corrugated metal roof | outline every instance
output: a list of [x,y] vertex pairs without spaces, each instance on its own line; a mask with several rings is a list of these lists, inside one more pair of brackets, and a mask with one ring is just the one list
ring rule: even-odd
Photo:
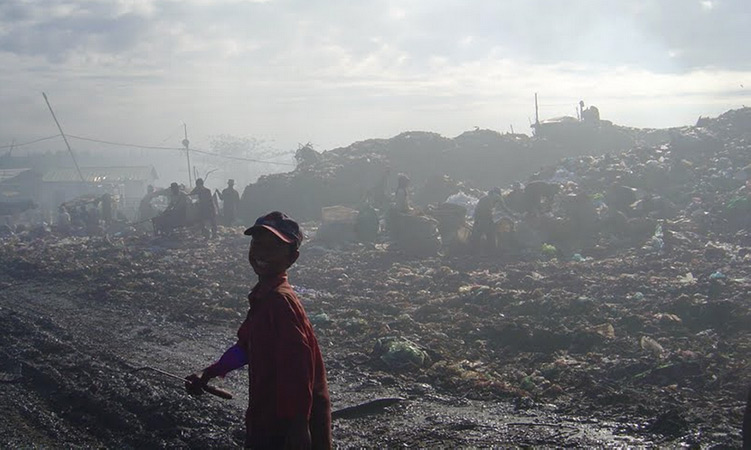
[[0,169],[0,182],[3,182],[7,180],[11,179],[24,172],[32,170],[28,168],[20,168],[18,169]]
[[[80,167],[81,173],[85,181],[91,183],[115,183],[129,181],[151,181],[158,178],[156,171],[152,166],[136,166],[134,167]],[[45,182],[81,182],[81,179],[76,168],[58,168],[46,172],[42,179]]]

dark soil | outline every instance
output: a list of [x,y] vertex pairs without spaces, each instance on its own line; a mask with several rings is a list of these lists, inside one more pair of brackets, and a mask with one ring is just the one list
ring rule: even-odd
[[[626,252],[618,257],[580,262],[502,262],[489,258],[410,258],[387,248],[355,246],[338,252],[306,244],[290,276],[314,324],[328,369],[334,410],[389,396],[406,399],[393,405],[335,421],[334,436],[340,447],[549,445],[564,446],[657,445],[741,446],[740,426],[749,371],[748,262],[694,258],[690,247],[660,258]],[[247,375],[241,371],[218,383],[236,394],[232,401],[186,395],[180,382],[151,371],[132,371],[133,367],[152,366],[184,376],[214,361],[232,341],[247,307],[245,295],[255,281],[245,261],[247,238],[227,228],[217,242],[196,242],[190,233],[169,240],[138,237],[123,239],[42,237],[27,242],[16,238],[0,243],[0,327],[0,387],[3,397],[0,427],[3,447],[55,446],[156,447],[233,447],[242,443],[243,415],[247,400]],[[383,338],[404,339],[427,356],[421,364],[384,358]],[[726,277],[718,280],[709,276],[721,267]]]

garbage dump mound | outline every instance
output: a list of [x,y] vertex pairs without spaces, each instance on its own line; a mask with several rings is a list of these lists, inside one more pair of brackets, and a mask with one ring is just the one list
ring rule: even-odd
[[417,188],[416,200],[421,207],[453,193],[460,182],[467,184],[466,189],[477,188],[486,190],[493,186],[504,185],[519,179],[520,174],[527,174],[567,156],[604,153],[628,149],[641,142],[664,143],[670,138],[666,133],[656,130],[643,130],[617,126],[604,121],[596,127],[578,123],[555,127],[552,131],[533,138],[522,134],[502,134],[495,131],[480,129],[466,132],[452,139],[434,133],[413,131],[402,133],[390,139],[373,139],[355,143],[347,147],[318,152],[308,146],[299,149],[296,156],[298,163],[296,170],[290,173],[263,176],[255,183],[248,186],[243,193],[241,212],[248,220],[272,208],[283,209],[301,220],[320,220],[321,207],[341,204],[356,205],[368,198],[374,188],[383,188],[382,179],[388,173],[386,187],[396,188],[396,178],[399,173],[407,173]]
[[[446,412],[460,401],[512,405],[516,413],[540,409],[588,423],[615,422],[619,434],[653,445],[741,446],[740,428],[750,373],[751,204],[745,184],[751,157],[751,109],[745,108],[702,121],[700,126],[670,130],[664,143],[640,145],[619,153],[569,157],[536,173],[533,178],[572,183],[592,198],[604,202],[614,181],[649,193],[637,201],[629,218],[646,223],[619,234],[603,226],[581,241],[560,238],[510,258],[471,255],[410,258],[382,240],[374,244],[353,244],[333,251],[308,241],[290,277],[315,327],[340,407],[354,399],[343,393],[371,386],[410,398],[411,404],[446,398]],[[0,280],[4,293],[0,304],[2,388],[22,406],[12,409],[4,402],[0,431],[9,446],[65,442],[76,445],[221,447],[239,444],[240,420],[218,405],[201,406],[145,379],[125,375],[123,355],[136,350],[127,346],[112,352],[97,336],[59,326],[56,318],[87,313],[56,299],[27,300],[46,285],[97,312],[105,323],[125,329],[148,315],[155,325],[131,330],[130,345],[179,346],[175,339],[161,333],[159,324],[176,324],[190,337],[202,339],[201,328],[223,326],[230,335],[246,311],[245,296],[252,282],[244,255],[247,242],[240,229],[224,228],[218,241],[202,242],[191,229],[170,237],[135,236],[78,238],[28,231],[0,240]],[[553,423],[538,420],[534,426],[515,421],[494,429],[476,415],[453,421],[436,412],[419,425],[398,419],[410,410],[396,406],[382,422],[336,422],[335,438],[348,445],[580,445],[616,443],[561,433],[537,435]],[[262,180],[254,188],[255,208],[276,209],[276,203],[261,204],[265,190],[287,181],[286,195],[305,197],[307,191],[299,182],[319,183],[318,171],[328,166],[334,183],[361,185],[358,167],[396,168],[395,160],[373,157],[386,141],[368,141],[331,155],[307,153],[310,158],[322,158],[289,174]],[[424,153],[451,147],[448,139],[422,134]],[[280,205],[308,218],[316,213],[302,202]],[[530,145],[526,138],[502,137],[520,146]],[[394,139],[401,143],[417,138],[409,132]],[[553,216],[564,213],[560,201],[553,206]],[[530,433],[514,433],[515,426]]]

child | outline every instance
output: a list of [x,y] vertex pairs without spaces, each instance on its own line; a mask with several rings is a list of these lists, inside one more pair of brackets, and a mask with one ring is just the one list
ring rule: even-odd
[[303,308],[287,279],[286,270],[297,260],[303,236],[296,222],[282,213],[275,211],[257,219],[254,225],[246,230],[244,234],[252,236],[249,252],[249,261],[259,280],[248,296],[250,307],[247,317],[238,330],[238,340],[218,361],[197,374],[187,377],[186,390],[198,396],[211,378],[222,377],[232,370],[249,365],[250,398],[246,418],[246,448],[331,448],[331,410],[324,363],[314,332]]

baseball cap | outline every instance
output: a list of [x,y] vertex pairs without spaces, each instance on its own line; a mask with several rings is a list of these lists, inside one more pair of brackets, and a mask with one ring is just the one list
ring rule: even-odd
[[263,216],[259,217],[251,227],[245,230],[244,235],[251,235],[260,228],[264,228],[270,231],[286,243],[293,244],[298,248],[302,242],[304,236],[299,227],[298,223],[285,214],[278,211],[273,211]]

